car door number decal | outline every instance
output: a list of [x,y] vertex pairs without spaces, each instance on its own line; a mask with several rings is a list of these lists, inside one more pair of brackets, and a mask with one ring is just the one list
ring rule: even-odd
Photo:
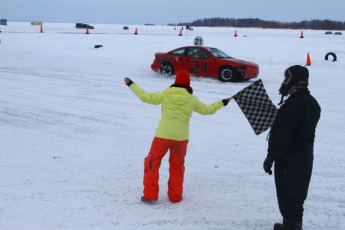
[[[195,64],[195,66],[191,68],[190,73],[199,74],[200,72],[199,67],[200,69],[200,62],[198,61],[190,61],[191,65]],[[207,74],[208,70],[208,64],[207,66],[208,62],[206,60],[204,63],[203,69],[204,67],[204,74]]]

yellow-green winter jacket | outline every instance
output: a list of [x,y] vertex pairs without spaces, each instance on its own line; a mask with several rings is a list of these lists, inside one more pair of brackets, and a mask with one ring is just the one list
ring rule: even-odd
[[189,123],[191,115],[194,111],[200,114],[205,115],[213,114],[223,106],[223,102],[221,100],[209,105],[207,105],[199,101],[197,97],[189,93],[185,88],[175,87],[171,87],[161,92],[155,93],[147,93],[139,86],[134,83],[131,83],[130,88],[138,98],[139,97],[141,101],[149,104],[158,105],[162,104],[161,113],[161,119],[156,130],[155,137],[173,140],[181,141],[189,139]]

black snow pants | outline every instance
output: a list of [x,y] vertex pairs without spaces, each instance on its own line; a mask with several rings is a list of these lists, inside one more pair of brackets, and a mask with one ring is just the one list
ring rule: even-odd
[[313,149],[309,150],[309,154],[302,156],[289,154],[282,159],[275,161],[274,169],[275,177],[276,190],[279,208],[282,216],[290,220],[297,221],[302,221],[303,214],[304,208],[303,209],[304,201],[306,200],[313,167]]

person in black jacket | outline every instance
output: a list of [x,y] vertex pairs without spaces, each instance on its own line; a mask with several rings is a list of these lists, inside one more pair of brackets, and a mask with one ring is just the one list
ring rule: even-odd
[[[274,230],[302,230],[303,205],[306,200],[313,167],[313,149],[316,127],[320,117],[321,109],[316,99],[310,93],[308,89],[308,83],[309,73],[306,67],[295,65],[286,69],[284,73],[285,78],[279,90],[282,97],[277,115],[269,133],[268,144],[268,152],[263,164],[264,171],[270,175],[273,173],[271,169],[274,161],[274,172],[277,198],[280,212],[283,218],[283,223],[275,223]],[[283,98],[289,95],[289,97],[283,102]]]

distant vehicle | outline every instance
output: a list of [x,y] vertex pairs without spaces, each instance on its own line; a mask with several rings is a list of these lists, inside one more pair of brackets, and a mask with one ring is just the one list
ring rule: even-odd
[[128,30],[130,28],[128,26],[124,26],[123,28],[124,30]]
[[186,28],[187,29],[192,31],[193,29],[193,27],[189,25],[187,25]]
[[335,32],[334,35],[342,35],[342,33],[340,32]]
[[327,35],[328,34],[332,34],[332,32],[330,31],[326,31],[325,34]]
[[0,19],[0,25],[7,25],[7,19]]
[[33,21],[32,20],[31,25],[35,26],[36,25],[42,25],[42,22],[40,21]]
[[75,28],[80,29],[88,29],[86,28],[90,29],[94,29],[94,26],[90,26],[89,24],[80,23],[76,23],[76,24]]
[[182,69],[189,71],[191,75],[203,77],[212,77],[224,82],[231,82],[247,80],[255,78],[259,75],[259,66],[255,63],[247,61],[236,59],[216,48],[201,46],[184,46],[165,53],[161,52],[155,54],[155,58],[151,66],[151,69],[156,72],[166,75],[172,75]]

